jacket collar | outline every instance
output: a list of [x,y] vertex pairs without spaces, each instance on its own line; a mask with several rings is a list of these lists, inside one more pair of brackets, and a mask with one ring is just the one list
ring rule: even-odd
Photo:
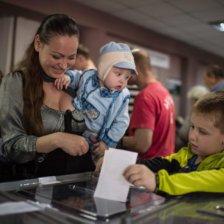
[[100,95],[103,97],[111,98],[116,97],[119,95],[122,90],[120,91],[112,91],[106,88],[100,86],[100,84],[99,84],[97,75],[94,75],[92,78],[92,83],[93,87],[95,87],[100,89]]

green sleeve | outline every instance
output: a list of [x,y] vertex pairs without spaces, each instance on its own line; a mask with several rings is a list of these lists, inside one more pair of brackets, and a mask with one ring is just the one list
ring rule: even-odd
[[171,175],[169,175],[167,171],[163,169],[158,172],[159,186],[158,184],[157,192],[164,192],[170,195],[181,195],[194,192],[199,192],[224,193],[224,168],[219,168],[221,169],[206,170],[200,171],[195,171],[187,173],[178,173]]
[[174,173],[178,172],[181,168],[187,165],[187,161],[193,156],[193,154],[190,149],[191,148],[183,148],[178,151],[178,152],[166,157],[156,157],[150,160],[144,159],[140,159],[140,157],[137,161],[138,164],[143,164],[149,168],[151,170],[156,173],[157,172],[160,170],[164,169],[168,171],[168,173]]

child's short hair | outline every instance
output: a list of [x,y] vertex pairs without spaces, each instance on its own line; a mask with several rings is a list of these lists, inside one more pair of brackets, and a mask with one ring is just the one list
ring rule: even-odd
[[212,92],[208,93],[200,98],[193,106],[192,108],[192,112],[200,113],[206,115],[210,115],[214,116],[215,120],[214,125],[216,128],[220,129],[221,133],[224,133],[224,91],[215,91],[217,92]]

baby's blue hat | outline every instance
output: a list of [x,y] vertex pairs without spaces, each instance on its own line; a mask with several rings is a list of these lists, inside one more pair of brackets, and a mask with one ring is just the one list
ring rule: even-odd
[[132,70],[133,74],[137,75],[137,73],[133,56],[131,51],[128,45],[124,43],[117,43],[112,41],[105,45],[100,48],[99,55],[98,75],[102,80],[104,80],[112,66],[120,68],[128,69]]

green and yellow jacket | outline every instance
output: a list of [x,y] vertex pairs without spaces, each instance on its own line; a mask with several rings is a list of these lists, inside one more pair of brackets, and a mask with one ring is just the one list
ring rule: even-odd
[[195,171],[186,171],[186,167],[189,160],[196,155],[192,153],[190,145],[189,146],[181,149],[177,152],[167,157],[156,157],[151,160],[147,160],[139,159],[137,163],[144,164],[154,172],[157,173],[157,185],[156,192],[164,192],[170,195],[181,195],[194,192],[199,192],[224,193],[224,150],[223,152],[211,155],[204,159],[197,167]]

